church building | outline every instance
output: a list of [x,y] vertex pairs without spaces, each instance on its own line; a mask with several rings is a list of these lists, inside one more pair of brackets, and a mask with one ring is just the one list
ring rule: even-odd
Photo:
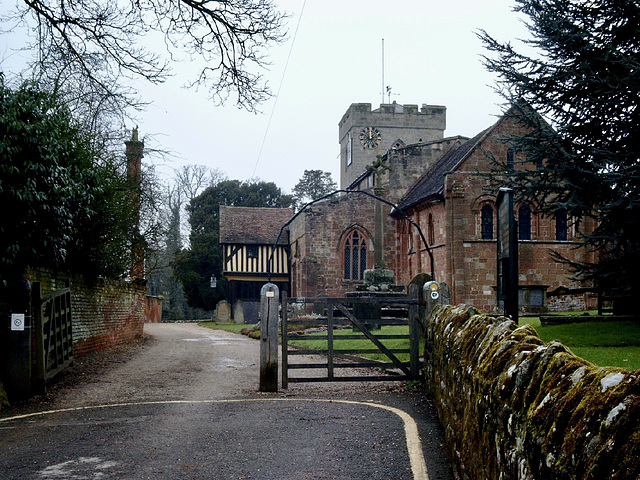
[[[374,267],[374,211],[377,200],[371,195],[376,187],[376,194],[385,200],[383,209],[382,258],[386,269],[394,271],[396,285],[406,285],[419,273],[433,273],[436,281],[446,283],[451,289],[453,303],[465,303],[489,312],[496,311],[496,235],[496,190],[488,184],[487,174],[494,174],[492,159],[506,159],[508,164],[515,164],[519,154],[507,139],[521,131],[515,119],[507,113],[474,137],[445,136],[446,107],[430,105],[400,105],[393,102],[372,110],[371,104],[352,104],[339,122],[340,160],[340,188],[349,192],[332,196],[310,206],[293,219],[288,228],[288,272],[290,284],[283,286],[291,297],[311,297],[320,295],[343,296],[363,283],[364,271]],[[531,205],[517,202],[514,213],[518,222],[519,274],[519,306],[522,311],[534,312],[557,308],[554,292],[583,286],[572,279],[568,266],[554,261],[551,252],[556,251],[573,260],[594,261],[594,253],[578,248],[576,222],[561,211],[551,219],[542,215]],[[221,243],[241,243],[239,236],[230,242],[221,223]],[[580,297],[574,307],[589,307],[590,298]],[[587,220],[580,222],[580,228],[593,229]],[[237,247],[227,246],[228,251],[235,252]],[[384,168],[370,168],[376,162]]]
[[[385,206],[387,215],[384,224],[384,259],[386,267],[394,271],[396,284],[405,285],[418,273],[434,272],[436,280],[450,285],[453,303],[465,303],[490,312],[496,310],[496,195],[484,174],[492,172],[492,158],[516,160],[517,154],[507,140],[520,129],[512,116],[505,114],[496,123],[470,139],[462,136],[445,137],[446,108],[435,106],[398,105],[393,103],[372,111],[369,104],[352,104],[340,121],[341,157],[340,185],[351,192],[313,205],[295,219],[290,226],[291,286],[293,296],[343,295],[362,283],[364,270],[373,268],[374,246],[374,199],[358,192],[371,191],[378,181],[383,188],[383,198],[398,208]],[[519,305],[522,310],[532,312],[545,310],[549,304],[549,294],[562,287],[581,287],[572,278],[568,266],[554,261],[550,251],[556,251],[573,260],[594,261],[593,254],[577,247],[576,223],[561,211],[553,218],[543,216],[530,205],[519,203],[515,207],[515,215],[519,225]],[[379,173],[367,168],[379,156],[389,170]],[[583,221],[580,228],[593,228],[587,221]],[[423,235],[409,222],[408,217],[418,225]]]

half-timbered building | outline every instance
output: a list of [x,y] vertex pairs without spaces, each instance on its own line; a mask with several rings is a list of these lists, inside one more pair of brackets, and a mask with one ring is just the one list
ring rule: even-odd
[[289,232],[285,228],[274,250],[274,245],[283,225],[289,221],[293,214],[291,208],[265,208],[220,206],[220,243],[223,255],[223,275],[229,280],[229,300],[234,307],[234,313],[240,307],[244,322],[253,323],[257,320],[260,293],[260,289],[269,280],[278,286],[281,291],[290,291],[289,274]]

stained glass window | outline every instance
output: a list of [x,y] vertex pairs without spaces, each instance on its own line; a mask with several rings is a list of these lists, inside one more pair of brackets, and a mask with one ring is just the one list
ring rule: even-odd
[[350,280],[362,280],[364,271],[367,265],[367,248],[365,238],[355,229],[346,239],[344,253],[344,278]]

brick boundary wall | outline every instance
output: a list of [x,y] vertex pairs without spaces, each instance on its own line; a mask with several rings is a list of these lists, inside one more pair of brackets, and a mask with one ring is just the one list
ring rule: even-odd
[[445,434],[448,454],[456,479],[538,480],[593,479],[624,480],[640,478],[640,372],[610,367],[598,367],[574,355],[558,342],[544,343],[530,325],[520,326],[503,317],[490,317],[464,305],[440,307],[427,319],[425,353],[427,386],[433,396]]
[[30,270],[26,276],[31,282],[41,281],[43,294],[64,288],[66,280],[70,282],[72,299],[72,323],[74,356],[78,357],[128,342],[143,335],[147,302],[145,285],[118,280],[99,279],[89,283],[79,276],[58,276],[48,271]]

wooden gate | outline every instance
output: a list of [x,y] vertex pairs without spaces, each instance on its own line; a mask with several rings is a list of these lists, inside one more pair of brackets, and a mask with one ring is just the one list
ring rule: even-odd
[[[420,346],[421,328],[418,311],[419,302],[418,289],[414,288],[409,295],[390,294],[360,297],[325,298],[311,297],[289,298],[283,293],[282,306],[282,387],[287,388],[289,382],[312,382],[413,380],[420,379]],[[391,374],[343,375],[336,373],[341,369],[350,368],[373,367],[377,369],[391,370]],[[335,348],[336,342],[342,340],[364,340],[367,348]],[[296,343],[315,341],[326,342],[326,348],[306,348],[302,346],[294,346],[289,342],[295,339]],[[384,340],[408,340],[408,348],[392,348],[385,346]],[[386,333],[383,326],[408,326],[407,333]],[[301,360],[304,355],[320,355],[326,358],[326,362],[305,362]],[[382,353],[387,361],[368,360],[361,355]],[[311,328],[317,332],[311,334],[300,334],[294,326]],[[291,376],[292,370],[307,370],[306,376]],[[307,371],[325,370],[327,375],[313,375]],[[401,361],[396,354],[409,354],[409,361]],[[344,329],[350,327],[352,332],[344,334]],[[300,361],[291,362],[293,356]]]
[[35,371],[33,376],[34,386],[39,390],[44,391],[47,382],[58,373],[71,364],[73,360],[73,348],[71,298],[70,288],[66,288],[50,293],[41,296],[40,283],[34,283],[33,292],[33,322],[35,338],[34,361]]

